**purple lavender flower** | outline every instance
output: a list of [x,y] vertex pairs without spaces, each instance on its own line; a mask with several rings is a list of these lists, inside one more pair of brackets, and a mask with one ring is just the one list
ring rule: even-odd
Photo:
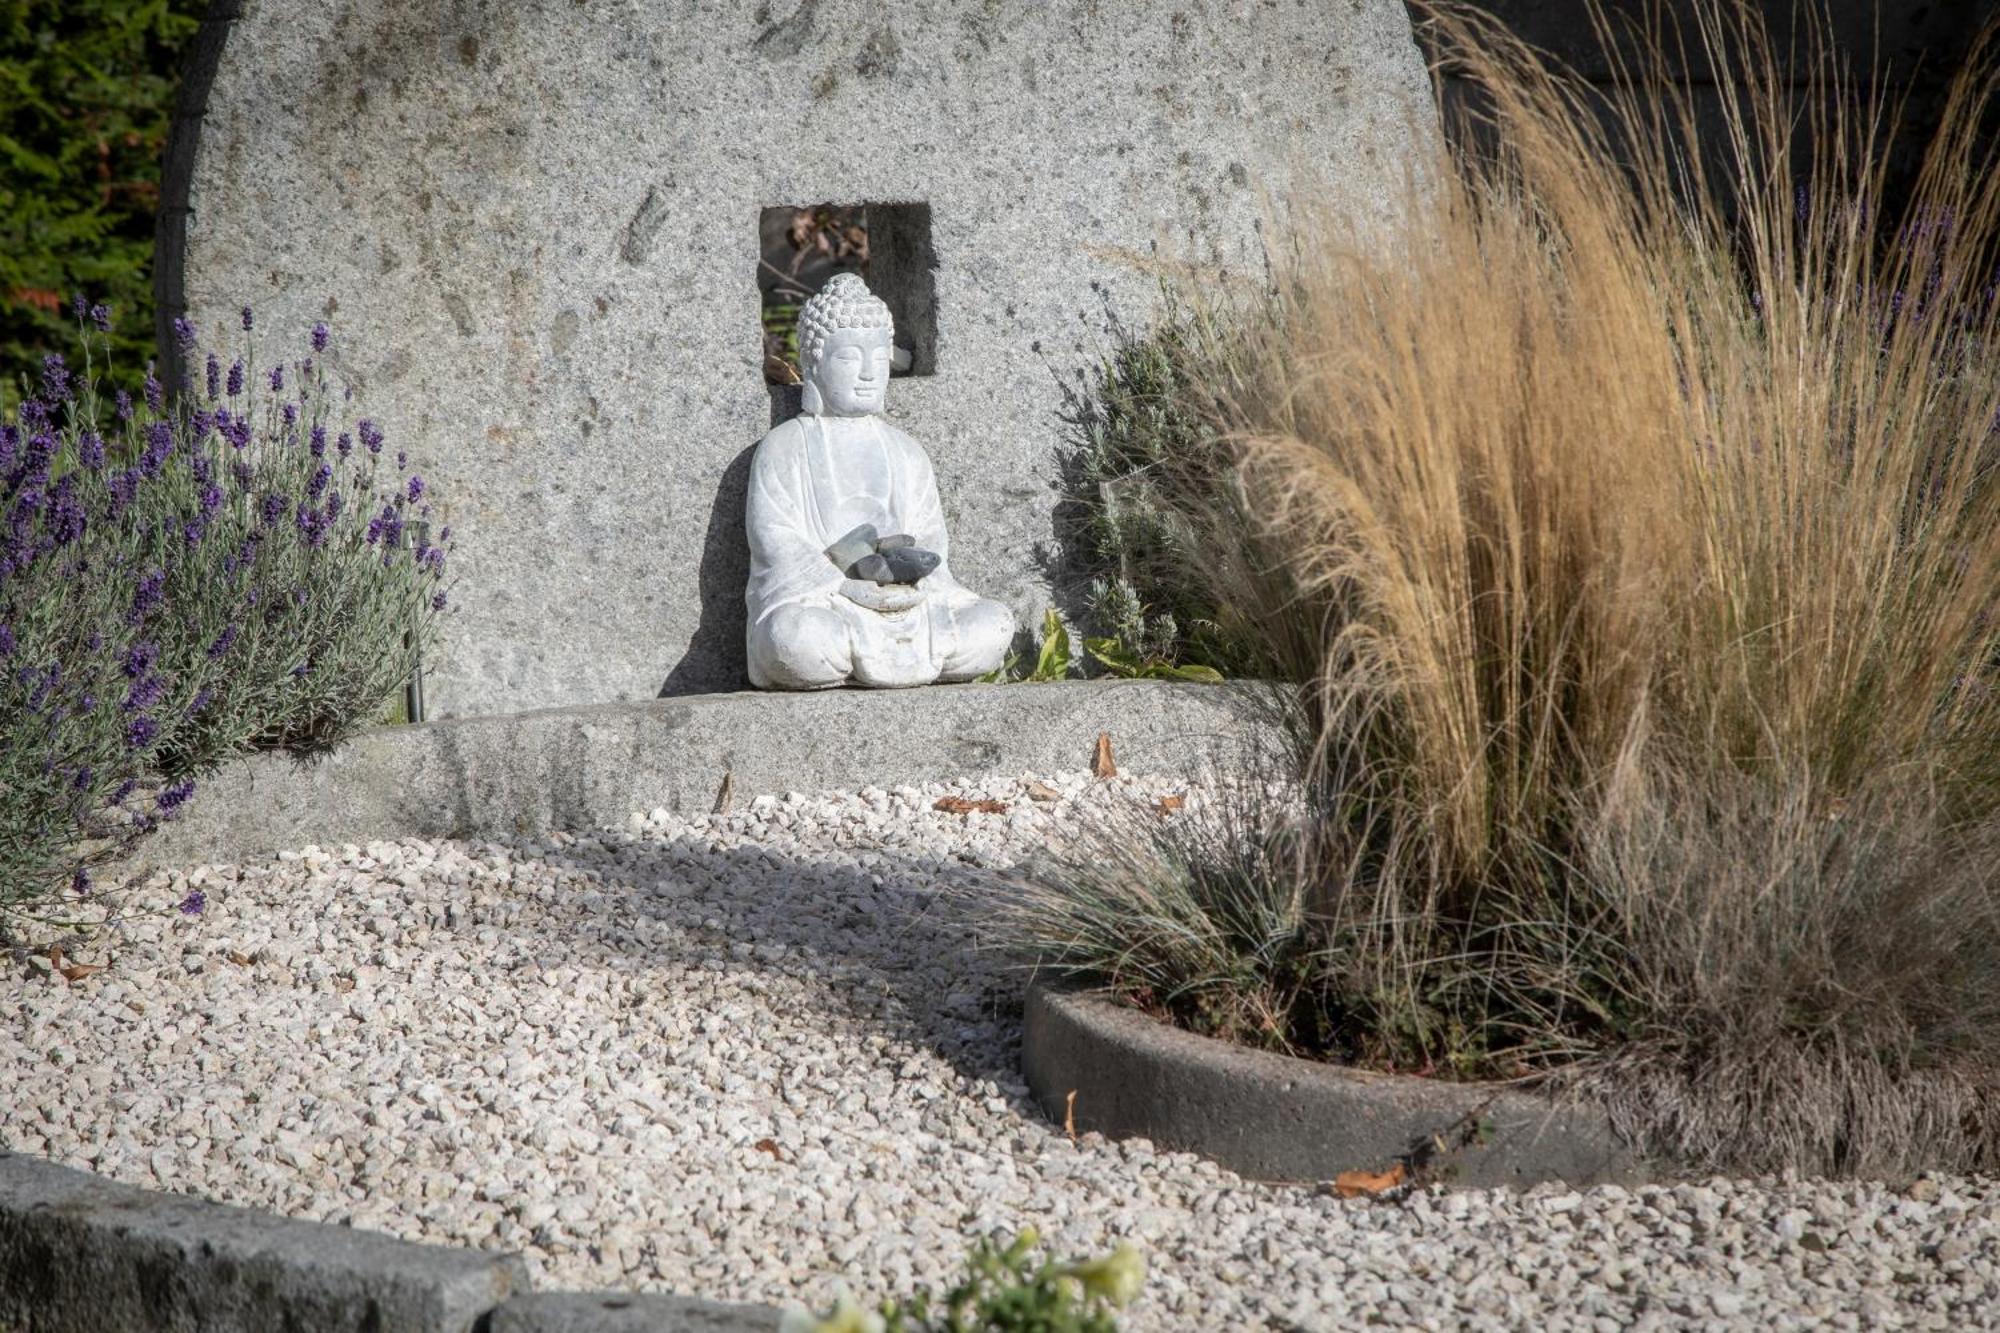
[[243,330],[247,332],[252,330],[254,326],[253,312],[250,306],[244,306],[241,313],[241,325]]
[[137,641],[129,646],[124,658],[123,667],[124,674],[131,679],[137,679],[146,675],[157,661],[159,649],[156,643],[149,641]]
[[199,690],[187,709],[187,717],[197,717],[206,709],[211,700],[211,691],[207,686]]
[[248,490],[254,480],[254,470],[250,464],[241,459],[232,460],[231,473],[239,488],[243,490]]
[[273,491],[266,494],[262,502],[261,513],[262,522],[266,526],[273,526],[279,521],[289,504],[287,497],[282,493]]
[[442,590],[433,595],[430,603],[434,612],[443,612],[447,606],[447,596]]
[[139,477],[137,469],[120,469],[112,478],[109,487],[112,498],[111,517],[118,518],[135,501]]
[[165,691],[165,682],[157,675],[148,675],[132,684],[122,705],[122,710],[127,713],[140,713],[152,708],[159,702]]
[[[309,548],[316,549],[324,545],[331,527],[330,517],[321,510],[301,504],[295,512],[295,525],[306,541]],[[303,589],[299,589],[296,600],[300,606],[304,604]]]
[[204,440],[216,429],[217,416],[205,410],[197,409],[190,414],[190,423],[196,442]]
[[[206,901],[204,891],[200,888],[192,888],[178,906],[178,910],[184,915],[192,916],[199,915],[204,911]],[[248,313],[246,308],[246,327],[247,325]]]
[[142,749],[152,742],[158,734],[158,723],[151,717],[143,713],[132,718],[126,727],[125,734],[127,748],[133,750]]
[[333,472],[330,464],[322,462],[314,472],[308,483],[308,492],[310,496],[316,499],[322,494],[331,480]]
[[165,576],[163,572],[154,570],[141,577],[136,587],[130,618],[135,624],[153,612],[161,602]]
[[139,469],[142,475],[149,478],[157,476],[162,469],[166,460],[173,453],[174,441],[170,424],[163,420],[152,422],[146,429],[147,446],[139,461]]
[[94,780],[94,770],[87,765],[78,767],[73,773],[72,778],[73,787],[77,790],[87,790]]
[[233,447],[240,450],[247,447],[252,437],[252,427],[247,415],[233,418],[225,432]]
[[219,359],[216,354],[211,352],[207,356],[205,373],[207,397],[212,400],[220,395],[221,375]]
[[211,483],[203,488],[198,501],[200,514],[204,519],[212,515],[221,507],[224,497],[221,488]]
[[384,441],[384,436],[372,420],[363,419],[357,423],[357,429],[361,443],[372,454],[379,455]]
[[396,465],[399,471],[405,470],[407,466],[407,453],[404,451],[399,451],[396,456]]
[[311,344],[314,351],[320,353],[325,351],[329,343],[330,331],[327,325],[323,322],[317,322],[311,330]]
[[158,412],[164,409],[164,388],[155,373],[153,365],[149,363],[143,383],[144,396],[150,410]]
[[80,291],[72,294],[71,306],[74,316],[79,320],[85,319],[87,312],[87,303],[85,297]]
[[298,404],[288,402],[283,405],[282,412],[282,419],[286,428],[295,427],[299,418]]
[[243,391],[245,370],[243,363],[240,358],[233,361],[228,373],[226,381],[226,393],[232,398],[240,395]]
[[327,498],[325,504],[326,515],[329,522],[338,516],[344,507],[344,496],[336,489]]
[[347,433],[342,433],[336,439],[336,449],[340,457],[344,459],[350,455],[353,447],[353,440]]
[[97,303],[92,306],[89,312],[90,319],[100,332],[109,332],[112,326],[112,312],[109,306],[102,303]]
[[268,376],[269,389],[273,392],[281,392],[284,384],[284,368],[281,363],[271,369]]
[[91,888],[91,878],[87,868],[78,867],[73,874],[71,885],[72,891],[81,896],[88,896]]
[[133,416],[133,406],[131,397],[127,391],[121,389],[116,391],[115,400],[115,415],[121,423],[130,421]]
[[217,660],[227,653],[235,641],[239,631],[236,622],[230,622],[219,636],[212,642],[207,651],[207,655],[210,660]]
[[86,529],[86,516],[82,505],[75,495],[75,475],[64,476],[57,484],[45,523],[48,535],[58,548],[65,546],[81,537]]
[[385,561],[388,552],[399,546],[404,522],[394,507],[385,505],[381,513],[370,521],[367,531],[367,541],[369,545],[382,544],[385,548]]
[[60,403],[68,400],[71,393],[71,377],[62,354],[50,353],[44,357],[41,383],[43,393],[51,403]]
[[196,328],[192,321],[184,316],[174,318],[172,326],[176,342],[180,350],[185,351],[193,347],[197,338]]
[[203,519],[189,520],[182,526],[182,535],[185,546],[190,549],[199,545],[207,530],[207,524]]
[[406,491],[408,502],[415,503],[425,492],[425,483],[420,475],[414,474],[409,477]]
[[136,780],[128,777],[122,781],[109,798],[113,804],[121,803],[130,796],[136,786]]
[[18,641],[16,635],[10,625],[0,625],[0,658],[10,657],[18,649]]
[[170,815],[186,802],[194,793],[196,784],[190,779],[184,778],[163,789],[157,798],[157,809],[163,815]]
[[90,692],[85,692],[81,697],[78,703],[78,712],[82,714],[88,714],[94,711],[97,701],[95,694]]
[[326,446],[326,431],[324,425],[315,425],[309,432],[308,442],[310,454],[316,458],[324,457]]

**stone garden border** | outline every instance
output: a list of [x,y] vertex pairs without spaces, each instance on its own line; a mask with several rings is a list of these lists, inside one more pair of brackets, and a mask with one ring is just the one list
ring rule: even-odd
[[50,1333],[269,1333],[279,1330],[355,1333],[772,1333],[780,1315],[769,1307],[630,1293],[534,1293],[519,1255],[402,1241],[377,1232],[297,1220],[187,1196],[143,1190],[23,1154],[0,1152],[0,1328]]
[[[1426,1167],[1424,1178],[1466,1187],[1525,1186],[1548,1180],[1583,1185],[1635,1182],[1658,1175],[1617,1137],[1606,1114],[1582,1104],[1562,1103],[1500,1084],[1467,1084],[1358,1070],[1268,1053],[1176,1029],[1095,993],[1034,983],[1028,993],[1022,1051],[1023,1073],[1036,1100],[1055,1121],[1115,1138],[1145,1137],[1161,1148],[1196,1152],[1250,1180],[1323,1183],[1348,1170],[1381,1171],[1394,1162]],[[1464,1131],[1483,1122],[1488,1128],[1475,1142],[1464,1142]],[[1438,1154],[1428,1145],[1441,1138],[1452,1146]]]

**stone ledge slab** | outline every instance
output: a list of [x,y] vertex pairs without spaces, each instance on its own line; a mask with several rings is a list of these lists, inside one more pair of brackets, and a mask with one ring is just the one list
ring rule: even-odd
[[1259,1051],[1176,1029],[1100,996],[1037,984],[1029,990],[1022,1054],[1025,1078],[1043,1110],[1060,1122],[1072,1104],[1076,1132],[1098,1131],[1111,1138],[1145,1137],[1160,1147],[1197,1153],[1249,1179],[1296,1182],[1329,1181],[1344,1170],[1380,1170],[1472,1116],[1491,1125],[1486,1139],[1439,1159],[1437,1180],[1458,1187],[1524,1186],[1556,1179],[1576,1185],[1635,1182],[1656,1174],[1616,1136],[1607,1117],[1587,1106],[1559,1103],[1505,1086],[1457,1083],[1362,1071]]
[[404,1242],[379,1233],[289,1219],[191,1197],[141,1190],[28,1156],[0,1152],[0,1327],[43,1333],[270,1333],[278,1329],[323,1333],[473,1333],[487,1312],[529,1283],[519,1257]]
[[1088,769],[1098,733],[1110,732],[1120,769],[1132,772],[1184,772],[1275,738],[1263,687],[1103,679],[1043,684],[945,686],[903,691],[746,692],[464,718],[368,731],[311,764],[272,754],[235,762],[207,780],[182,816],[136,847],[133,860],[157,865],[194,864],[263,855],[282,849],[405,837],[491,837],[620,825],[636,810],[713,810],[726,777],[737,804],[759,795]]

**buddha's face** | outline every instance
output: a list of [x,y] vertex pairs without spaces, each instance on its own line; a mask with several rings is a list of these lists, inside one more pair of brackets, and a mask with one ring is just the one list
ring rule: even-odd
[[891,334],[889,328],[836,330],[828,337],[817,358],[804,368],[805,378],[817,388],[822,414],[838,416],[860,416],[883,411],[890,372]]

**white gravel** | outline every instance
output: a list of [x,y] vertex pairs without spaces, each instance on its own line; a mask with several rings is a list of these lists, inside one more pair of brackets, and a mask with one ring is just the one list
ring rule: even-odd
[[[2000,1187],[1985,1179],[1931,1178],[1908,1185],[1720,1181],[1667,1188],[1420,1193],[1397,1205],[1244,1182],[1196,1158],[1088,1137],[1073,1144],[1035,1112],[1017,1075],[1021,980],[975,946],[963,906],[937,890],[972,863],[1003,863],[1075,826],[1074,802],[1178,791],[1165,781],[1101,783],[1049,776],[1064,800],[1038,804],[1015,781],[769,800],[721,817],[636,816],[625,831],[497,844],[407,841],[287,853],[268,862],[158,875],[135,898],[163,906],[202,886],[205,915],[149,914],[77,954],[110,969],[71,984],[23,950],[0,997],[3,1144],[122,1180],[427,1240],[524,1251],[541,1282],[580,1287],[637,1286],[749,1301],[823,1300],[838,1278],[869,1294],[949,1281],[971,1235],[1034,1223],[1064,1252],[1097,1253],[1128,1237],[1147,1253],[1151,1275],[1126,1329],[1422,1327],[2000,1327]],[[1008,801],[1008,814],[949,815],[930,808],[946,792]]]

